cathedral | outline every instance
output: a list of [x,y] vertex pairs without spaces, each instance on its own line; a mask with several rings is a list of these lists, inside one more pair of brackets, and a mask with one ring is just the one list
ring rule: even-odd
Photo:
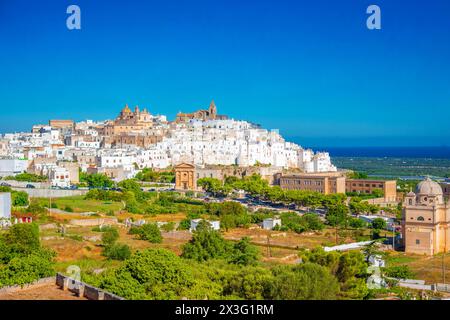
[[180,112],[177,114],[175,122],[179,123],[182,122],[186,122],[192,119],[203,120],[203,121],[208,120],[226,120],[228,117],[224,115],[218,115],[217,112],[217,108],[214,102],[215,101],[211,101],[209,108],[206,110],[201,109],[196,111],[192,113],[182,113]]
[[144,108],[141,112],[138,106],[136,106],[134,112],[126,105],[121,111],[116,119],[105,126],[104,130],[105,130],[104,134],[107,136],[113,136],[117,135],[124,134],[134,131],[140,131],[151,128],[153,125],[153,116]]
[[450,203],[444,199],[443,191],[440,185],[429,178],[426,178],[417,185],[415,192],[409,192],[404,199],[402,217],[402,229],[405,248],[405,252],[410,253],[432,255],[443,252],[448,252],[450,249],[450,235],[449,231],[450,219]]

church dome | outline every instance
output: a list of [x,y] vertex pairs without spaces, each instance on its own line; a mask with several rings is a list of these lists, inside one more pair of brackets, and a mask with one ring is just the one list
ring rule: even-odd
[[441,186],[437,183],[433,181],[428,177],[427,178],[419,183],[416,188],[416,194],[432,196],[442,196],[443,192]]

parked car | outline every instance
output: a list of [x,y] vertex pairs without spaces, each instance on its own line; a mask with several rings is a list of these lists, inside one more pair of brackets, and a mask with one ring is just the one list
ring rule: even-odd
[[27,188],[37,188],[35,186],[31,184],[27,184],[26,187]]
[[7,183],[4,182],[0,184],[0,186],[11,187],[11,185]]

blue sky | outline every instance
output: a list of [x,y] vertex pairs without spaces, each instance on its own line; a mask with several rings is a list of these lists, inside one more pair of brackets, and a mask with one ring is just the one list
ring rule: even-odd
[[[29,130],[33,123],[45,123],[51,118],[68,118],[76,120],[114,118],[125,103],[146,107],[154,114],[166,114],[171,120],[179,110],[187,112],[206,107],[213,98],[220,112],[238,119],[251,120],[269,129],[278,128],[283,135],[311,144],[327,146],[342,145],[450,145],[450,0],[413,1],[395,0],[349,0],[343,1],[321,0],[310,1],[262,0],[117,1],[95,0],[0,0],[0,132]],[[366,8],[371,4],[379,4],[382,14],[382,30],[366,29]],[[66,9],[72,3],[81,7],[81,30],[70,31],[66,27]]]

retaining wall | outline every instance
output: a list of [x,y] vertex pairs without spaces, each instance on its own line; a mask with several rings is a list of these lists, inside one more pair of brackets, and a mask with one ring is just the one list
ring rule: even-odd
[[18,191],[22,191],[26,192],[29,196],[29,197],[36,198],[36,197],[43,198],[57,198],[73,196],[85,195],[89,190],[74,190],[52,189],[42,189],[34,188],[36,189],[28,188],[22,188],[14,187],[11,189]]
[[55,281],[55,277],[47,277],[49,278],[44,278],[40,279],[28,284],[11,286],[1,288],[0,290],[0,294],[7,293],[11,293],[30,288],[35,288],[49,284],[54,283]]
[[56,278],[56,283],[61,289],[70,291],[76,294],[81,297],[84,297],[90,300],[125,300],[125,299],[114,294],[105,291],[87,284],[83,282],[75,280],[71,278],[60,273],[57,273]]

